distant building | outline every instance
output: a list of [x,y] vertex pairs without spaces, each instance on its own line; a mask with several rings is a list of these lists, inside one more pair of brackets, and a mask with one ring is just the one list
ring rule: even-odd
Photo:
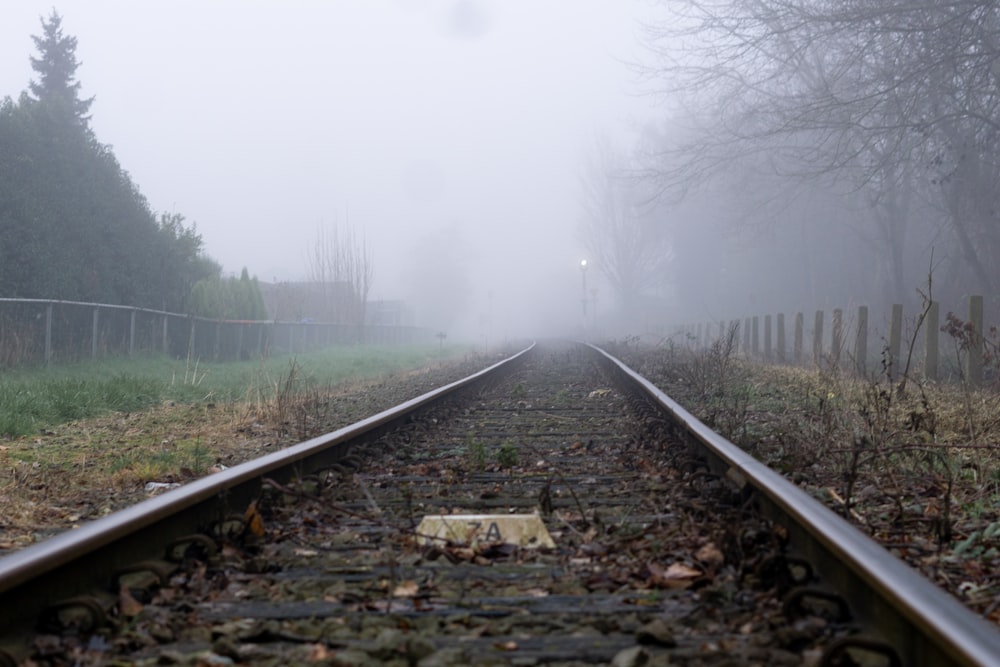
[[377,301],[368,301],[366,308],[366,324],[371,325],[396,326],[413,326],[415,322],[413,313],[402,300],[381,300]]
[[258,283],[270,319],[278,321],[306,321],[343,324],[358,324],[363,310],[362,305],[350,283],[343,281],[334,283],[298,282]]
[[[269,319],[277,321],[346,324],[358,324],[362,311],[361,304],[350,284],[346,282],[329,283],[303,282],[258,283]],[[402,326],[414,326],[416,318],[403,300],[378,300],[367,302],[363,310],[365,325]]]

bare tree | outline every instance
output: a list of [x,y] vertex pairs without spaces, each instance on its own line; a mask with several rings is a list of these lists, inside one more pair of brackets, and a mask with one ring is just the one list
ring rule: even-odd
[[365,322],[367,301],[374,277],[374,267],[372,255],[364,237],[358,237],[350,225],[328,227],[321,225],[307,257],[308,277],[318,295],[323,311],[316,314],[327,322],[358,325],[360,332]]
[[595,266],[611,285],[627,314],[632,314],[643,294],[664,283],[672,254],[666,223],[657,214],[655,203],[640,183],[631,177],[631,168],[625,156],[616,152],[608,139],[597,139],[589,164],[581,177],[583,217],[581,225],[583,240]]
[[647,28],[648,43],[659,59],[646,73],[655,93],[682,99],[688,117],[700,119],[700,132],[691,140],[662,152],[650,173],[662,189],[685,188],[750,161],[793,179],[821,180],[869,203],[871,235],[880,244],[892,292],[907,291],[902,270],[904,241],[913,222],[913,204],[922,204],[927,216],[942,211],[954,261],[965,265],[983,290],[1000,288],[1000,225],[996,225],[1000,179],[997,161],[1000,88],[1000,8],[990,0],[837,0],[684,0],[664,3],[670,18]]

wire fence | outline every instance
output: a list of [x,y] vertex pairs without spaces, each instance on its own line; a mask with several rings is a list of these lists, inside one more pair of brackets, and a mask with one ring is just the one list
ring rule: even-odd
[[218,361],[229,361],[312,351],[335,345],[428,343],[434,340],[433,332],[419,327],[382,325],[334,324],[320,322],[254,321],[219,320],[141,308],[103,304],[35,299],[0,298],[0,368],[57,363],[162,352],[172,357]]
[[987,319],[997,314],[984,311],[984,296],[971,294],[962,305],[942,318],[940,304],[934,301],[923,303],[923,310],[906,318],[902,304],[893,304],[884,317],[871,318],[867,306],[858,306],[854,313],[837,308],[827,312],[818,309],[812,317],[800,311],[787,319],[783,313],[749,316],[742,319],[682,325],[676,330],[680,340],[697,349],[705,349],[731,335],[733,348],[745,356],[770,362],[817,366],[828,369],[852,369],[863,378],[876,371],[893,379],[910,372],[930,381],[963,381],[974,387],[982,386],[984,381],[997,382],[1000,365],[1000,330]]

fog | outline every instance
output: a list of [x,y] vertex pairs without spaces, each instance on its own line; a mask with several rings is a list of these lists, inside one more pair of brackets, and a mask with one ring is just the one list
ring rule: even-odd
[[[627,143],[651,112],[650,99],[637,94],[631,63],[641,57],[636,28],[649,4],[619,0],[363,0],[337,2],[156,0],[137,2],[90,0],[56,5],[65,34],[76,37],[82,97],[95,96],[90,123],[99,141],[109,145],[156,212],[178,213],[197,225],[207,253],[233,274],[245,267],[264,282],[305,280],[309,248],[320,226],[349,225],[366,240],[375,262],[371,300],[408,300],[417,324],[447,331],[450,339],[504,338],[579,331],[582,326],[580,261],[587,255],[580,233],[580,166],[598,134]],[[5,5],[0,31],[0,96],[18,97],[33,76],[28,58],[36,53],[30,36],[41,34],[40,17],[51,14],[52,0],[19,0]],[[587,277],[592,309],[602,312],[611,293],[595,269]]]
[[[96,1],[59,8],[64,34],[76,37],[82,97],[96,96],[89,123],[99,141],[110,145],[156,213],[180,214],[198,227],[207,253],[233,275],[245,268],[264,283],[309,281],[310,255],[326,229],[348,229],[364,240],[372,259],[371,302],[405,303],[414,323],[458,340],[492,343],[528,336],[649,337],[663,341],[684,324],[729,322],[758,315],[869,305],[874,323],[898,302],[913,314],[932,296],[945,312],[962,312],[970,294],[1000,295],[1000,176],[995,53],[980,46],[997,42],[992,4],[969,0],[985,9],[960,32],[934,29],[951,18],[946,5],[919,4],[883,35],[879,23],[854,14],[850,6],[776,0],[707,4],[668,0],[561,0],[147,1],[135,3]],[[52,9],[49,0],[21,0],[6,7],[0,31],[0,95],[19,96],[31,79],[32,36]],[[953,70],[948,54],[970,53],[970,64]],[[811,18],[785,25],[788,7]],[[872,11],[894,16],[894,3],[874,3]],[[863,36],[884,48],[862,49]]]

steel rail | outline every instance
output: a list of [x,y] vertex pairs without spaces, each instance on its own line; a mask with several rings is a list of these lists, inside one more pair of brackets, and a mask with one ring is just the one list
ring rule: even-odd
[[669,413],[674,424],[689,443],[701,447],[707,455],[714,471],[752,490],[766,514],[789,530],[791,542],[818,570],[831,586],[853,604],[852,612],[865,623],[875,628],[896,651],[904,664],[919,667],[941,667],[947,665],[1000,665],[1000,630],[962,605],[954,598],[801,489],[709,428],[643,377],[600,348],[589,346],[602,357],[606,367],[622,381],[623,389],[638,387],[643,396]]
[[[108,585],[117,571],[131,564],[162,557],[169,544],[182,537],[191,535],[233,514],[243,514],[249,503],[259,496],[265,476],[279,482],[325,469],[346,457],[353,446],[376,438],[408,419],[416,411],[437,403],[460,390],[475,387],[512,369],[534,348],[533,344],[519,352],[472,375],[426,393],[346,427],[197,480],[21,550],[0,559],[0,638],[30,633],[43,611],[58,601]],[[0,665],[4,653],[0,646]]]

